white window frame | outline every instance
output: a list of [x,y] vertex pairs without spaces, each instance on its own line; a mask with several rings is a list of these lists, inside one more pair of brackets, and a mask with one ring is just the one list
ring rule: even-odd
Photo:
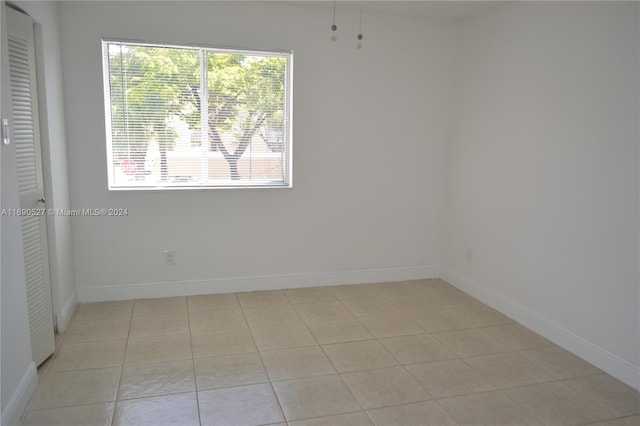
[[[177,44],[157,43],[115,38],[102,38],[101,51],[103,63],[103,80],[105,116],[105,122],[108,188],[109,191],[159,191],[225,189],[250,188],[257,189],[285,189],[293,187],[292,158],[293,102],[293,50],[269,50],[234,48],[195,44]],[[111,98],[109,82],[109,63],[105,59],[105,48],[108,43],[118,43],[150,47],[159,47],[197,50],[201,52],[209,51],[236,54],[284,57],[286,59],[284,108],[285,117],[285,131],[283,136],[286,153],[283,157],[283,181],[276,183],[272,181],[264,184],[244,181],[223,181],[219,184],[200,184],[196,185],[171,183],[167,182],[160,185],[121,186],[114,183],[114,172],[112,141],[111,108]],[[207,68],[201,66],[201,77],[206,78]],[[207,105],[202,108],[202,115],[206,114]],[[207,133],[202,124],[202,134]]]

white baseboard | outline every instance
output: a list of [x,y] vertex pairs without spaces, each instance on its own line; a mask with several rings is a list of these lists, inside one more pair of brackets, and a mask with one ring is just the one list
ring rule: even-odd
[[78,288],[78,300],[82,303],[164,297],[204,294],[211,294],[308,287],[409,280],[418,279],[438,278],[440,274],[440,266],[416,266],[346,271],[310,273],[250,277],[225,278],[202,281],[187,281],[84,287]]
[[19,426],[21,418],[25,412],[30,399],[36,388],[38,379],[36,366],[34,362],[31,362],[16,389],[12,395],[5,409],[2,413],[0,420],[0,424],[3,426]]
[[56,321],[56,326],[57,332],[61,334],[65,332],[76,309],[78,303],[78,299],[77,292],[74,291],[72,295],[68,298],[63,307],[61,311],[55,315]]
[[508,316],[579,357],[601,369],[612,376],[634,388],[640,391],[640,368],[621,358],[601,347],[577,335],[510,300],[488,289],[484,286],[468,277],[449,268],[442,266],[441,271],[441,278],[463,291],[475,297],[484,303]]

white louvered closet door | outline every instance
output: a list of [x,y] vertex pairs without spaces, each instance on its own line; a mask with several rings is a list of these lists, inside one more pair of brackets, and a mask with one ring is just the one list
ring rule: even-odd
[[39,214],[45,208],[38,109],[33,23],[32,18],[7,7],[7,23],[12,113],[13,139],[16,150],[20,207],[30,214],[22,215],[22,228],[29,321],[30,326],[33,361],[38,365],[44,361],[54,352],[55,348],[46,225],[46,216]]

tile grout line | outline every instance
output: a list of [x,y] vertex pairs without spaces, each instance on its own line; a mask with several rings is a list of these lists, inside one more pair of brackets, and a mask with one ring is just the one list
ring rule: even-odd
[[[342,299],[338,298],[333,292],[334,296],[338,301],[356,320],[362,326],[372,335],[372,339],[368,339],[333,343],[331,344],[340,344],[353,342],[373,340],[377,342],[398,364],[397,366],[401,367],[427,394],[433,400],[435,400],[431,394],[405,367],[396,356],[391,353],[367,327],[362,322],[359,317],[354,314],[353,311],[342,303]],[[351,388],[344,378],[342,373],[351,373],[349,372],[340,372],[335,366],[326,352],[323,346],[317,340],[314,334],[311,333],[321,349],[340,377],[342,381],[347,387],[371,422],[375,423],[371,417]],[[392,304],[399,311],[398,315],[402,314],[401,310],[394,304],[377,291],[375,296],[371,297],[380,297]],[[369,371],[380,369],[393,368],[391,367],[380,367],[376,368],[352,371],[354,372]],[[420,329],[424,330],[425,329],[418,324],[416,324]],[[425,330],[425,334],[431,335],[430,333]],[[367,315],[371,317],[376,315]],[[399,336],[391,336],[395,338]],[[398,405],[404,405],[403,403]],[[411,321],[414,321],[410,318]],[[458,355],[454,353],[454,355]]]
[[[316,343],[334,369],[336,374],[331,374],[315,376],[310,376],[308,377],[332,376],[337,374],[339,376],[342,382],[347,388],[354,398],[357,403],[359,404],[361,409],[367,416],[373,422],[364,408],[361,401],[360,401],[344,378],[342,374],[326,352],[322,344],[320,344],[313,332],[309,329],[306,321],[302,320],[304,325],[316,342]],[[350,309],[343,304],[341,299],[337,297],[333,291],[329,287],[329,290],[340,305],[348,311],[355,319],[361,325],[366,329],[366,328],[353,313]],[[354,342],[372,340],[376,340],[372,333],[370,333],[373,339],[368,339],[333,343],[337,344]],[[339,413],[342,414],[349,414],[350,412],[346,413]],[[294,303],[294,308],[297,311]]]
[[[424,390],[429,397],[433,400],[435,399],[426,387],[418,380],[411,373],[406,367],[404,363],[396,356],[381,342],[380,343],[380,338],[376,337],[373,333],[371,333],[376,341],[380,345],[395,359],[398,364],[409,377]],[[425,332],[424,334],[432,338],[431,334],[418,324],[416,324],[419,328]],[[365,409],[365,412],[372,422],[375,424],[374,420]],[[387,299],[386,300],[398,309],[401,314],[401,311],[397,306]],[[405,336],[391,336],[394,337],[407,337]],[[379,408],[388,408],[386,407],[376,407]],[[366,329],[366,325],[362,324],[363,325]],[[405,404],[397,404],[400,405],[407,405]],[[357,319],[362,323],[359,318]],[[421,402],[420,400],[415,402]],[[381,297],[385,297],[381,295]]]
[[200,410],[200,404],[199,391],[196,371],[195,362],[195,357],[193,347],[193,340],[191,328],[191,319],[189,305],[189,300],[187,296],[185,296],[185,302],[187,310],[187,322],[189,334],[189,341],[191,352],[192,369],[193,375],[195,394],[197,414],[198,416],[198,424],[202,426],[202,418]]
[[[428,390],[420,381],[416,379],[401,361],[379,341],[379,339],[374,334],[374,339],[387,350],[390,354],[399,364],[408,375],[422,388],[423,388],[432,399],[431,400],[436,402],[439,406],[453,418],[453,414],[449,412],[446,408],[439,403],[437,398],[434,398]],[[434,336],[431,332],[427,331],[425,335],[428,335],[448,350],[466,365],[488,382],[492,384],[496,389],[495,391],[503,391],[499,388],[497,386],[474,369],[469,364],[465,362],[464,358],[459,355],[446,345]],[[517,351],[506,345],[496,338],[486,333],[484,333],[497,342],[501,344],[511,350],[506,353],[517,352]],[[492,327],[507,325],[513,325],[511,324],[501,324],[482,327],[478,327],[471,323],[470,324],[475,326],[475,327],[463,329],[463,330],[472,329],[476,329]],[[368,330],[365,325],[361,322],[359,317],[356,316],[356,319]],[[373,423],[373,420],[366,409],[365,412]],[[399,309],[392,301],[388,301],[391,303],[397,308]],[[399,404],[395,406],[407,405],[405,404]],[[382,298],[386,297],[378,293]],[[360,371],[371,371],[370,370],[357,370]],[[461,395],[456,395],[452,397],[463,396]],[[389,408],[387,407],[375,407],[378,408]],[[419,328],[424,328],[422,327],[418,324]],[[402,337],[400,336],[392,336],[395,337]],[[352,314],[354,313],[350,310],[349,310]],[[341,376],[342,378],[342,373],[339,373]],[[389,368],[388,366],[383,368]],[[476,393],[482,393],[481,391]],[[505,352],[500,352],[501,354]],[[550,375],[554,377],[551,373]],[[516,405],[520,406],[519,404]]]
[[[244,311],[245,308],[240,301],[240,299],[237,295],[237,293],[233,293],[235,294],[239,304],[243,319],[247,327],[258,356],[260,360],[262,366],[268,379],[268,382],[280,410],[281,415],[284,422],[288,424],[288,421],[283,409],[282,404],[279,398],[265,364],[257,344],[254,336],[253,331],[250,327]],[[288,299],[282,290],[280,291],[287,302],[288,302]]]
[[[329,356],[326,352],[324,348],[318,341],[315,335],[311,331],[308,327],[306,322],[303,321],[305,327],[316,342],[316,343],[326,358],[332,366],[342,382],[344,386],[346,386],[349,391],[362,410],[369,419],[373,424],[373,421],[368,414],[364,408],[361,402],[355,394]],[[349,309],[345,306],[342,303],[331,289],[328,289],[336,300],[346,309],[353,315]],[[350,414],[348,413],[340,413],[343,414]],[[294,309],[298,310],[294,306]]]
[[[435,399],[422,383],[415,378],[400,360],[379,341],[379,338],[374,335],[360,320],[360,318],[356,317],[358,321],[364,328],[370,332],[376,342],[383,347],[398,364],[409,376],[413,380],[422,388],[431,399],[431,400],[435,401]],[[367,409],[364,408],[358,398],[354,395],[360,404],[363,409],[365,414],[374,425],[375,423],[374,419],[371,416]],[[401,309],[397,306],[391,301],[387,298],[378,292],[376,293],[385,300],[386,300],[399,310],[400,313],[402,313]],[[369,410],[373,410],[379,408],[386,408],[404,405],[408,404],[399,404],[397,405],[388,406],[382,407],[376,407]],[[339,371],[340,376],[349,388],[353,395],[353,391],[345,380],[341,373]],[[419,328],[425,330],[426,334],[430,335],[423,327],[418,324],[416,324]],[[428,399],[423,401],[417,401],[413,403],[420,402],[429,401]],[[357,370],[360,371],[371,371],[372,369],[367,370]],[[391,367],[383,367],[380,369],[387,368],[393,368]],[[392,337],[398,337],[397,335]],[[454,355],[458,355],[454,353]]]
[[116,393],[115,398],[113,402],[113,409],[111,419],[111,425],[115,426],[116,422],[116,409],[118,401],[118,397],[120,393],[120,386],[122,382],[122,378],[124,373],[124,365],[129,342],[129,338],[131,331],[132,324],[133,312],[135,308],[135,300],[133,300],[131,311],[129,318],[129,326],[127,332],[127,336],[125,342],[125,346],[123,355],[122,359],[122,363],[120,367],[120,373],[116,387]]

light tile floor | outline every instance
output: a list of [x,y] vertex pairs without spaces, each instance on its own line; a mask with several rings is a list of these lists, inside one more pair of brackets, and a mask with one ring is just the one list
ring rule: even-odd
[[66,334],[57,337],[57,352],[38,369],[39,383],[24,420],[23,425],[264,425],[506,425],[640,425],[640,395],[636,391],[441,280],[424,280],[403,282],[113,302],[80,305]]

